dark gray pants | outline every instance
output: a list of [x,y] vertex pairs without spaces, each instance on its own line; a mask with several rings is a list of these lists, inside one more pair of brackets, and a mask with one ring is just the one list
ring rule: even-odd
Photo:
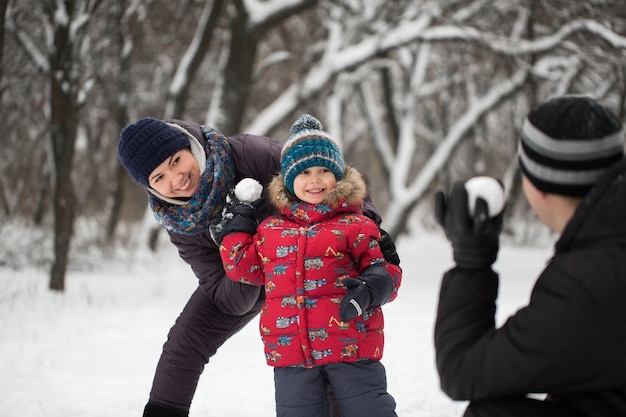
[[366,361],[362,362],[330,364],[311,368],[274,368],[276,407],[277,417],[313,417],[328,416],[330,406],[328,402],[326,380],[332,388],[341,417],[396,417],[395,409],[396,405],[392,396],[387,393],[387,386],[385,369],[380,361]]

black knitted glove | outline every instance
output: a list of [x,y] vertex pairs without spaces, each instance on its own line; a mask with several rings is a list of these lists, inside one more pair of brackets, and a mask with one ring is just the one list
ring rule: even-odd
[[435,196],[435,215],[438,222],[443,228],[448,239],[452,245],[454,259],[458,267],[473,269],[489,268],[496,260],[499,248],[499,236],[502,229],[503,212],[492,218],[489,217],[487,202],[481,198],[477,198],[473,217],[469,215],[468,196],[463,182],[456,182],[448,199],[442,191],[438,191]]
[[224,236],[236,232],[244,232],[250,234],[254,234],[258,225],[256,217],[256,204],[259,200],[256,202],[240,202],[236,196],[234,190],[229,191],[226,200],[226,204],[222,211],[222,218],[219,223],[210,226],[210,233],[212,238],[219,247]]
[[366,309],[370,307],[377,307],[386,303],[392,295],[394,290],[394,284],[391,276],[384,267],[378,266],[369,266],[358,279],[348,277],[343,279],[343,284],[347,291],[340,305],[340,317],[343,322],[347,322],[363,314]]
[[188,417],[188,412],[184,410],[179,409],[164,405],[157,404],[148,402],[144,409],[143,417]]
[[380,227],[381,238],[379,246],[386,261],[395,265],[398,266],[400,265],[400,259],[396,249],[396,247],[391,235]]

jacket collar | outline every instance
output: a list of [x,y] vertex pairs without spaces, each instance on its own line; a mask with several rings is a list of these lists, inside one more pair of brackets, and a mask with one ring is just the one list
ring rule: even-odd
[[597,183],[588,193],[580,204],[555,245],[556,251],[566,251],[574,248],[617,244],[626,245],[626,157],[613,166]]
[[329,194],[328,198],[322,203],[315,205],[303,202],[287,190],[284,183],[283,177],[279,175],[272,180],[268,188],[269,197],[271,201],[281,213],[293,219],[309,223],[323,220],[339,212],[362,212],[362,204],[366,194],[366,187],[364,179],[358,171],[349,166],[346,169],[343,179],[337,182],[335,187]]

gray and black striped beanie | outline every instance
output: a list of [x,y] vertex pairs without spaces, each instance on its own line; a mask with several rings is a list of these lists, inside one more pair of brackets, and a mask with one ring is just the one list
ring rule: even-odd
[[624,157],[624,138],[622,124],[613,112],[590,97],[580,96],[563,96],[549,100],[533,109],[524,121],[519,149],[519,160],[522,171],[537,189],[546,192],[569,196],[582,197],[591,189],[600,176],[613,165]]

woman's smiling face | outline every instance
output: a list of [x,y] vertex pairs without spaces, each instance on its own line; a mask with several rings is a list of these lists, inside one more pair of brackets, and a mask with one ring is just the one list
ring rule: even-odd
[[189,149],[185,148],[173,154],[152,171],[148,178],[150,187],[165,197],[174,198],[189,198],[199,189],[200,171],[199,164]]

